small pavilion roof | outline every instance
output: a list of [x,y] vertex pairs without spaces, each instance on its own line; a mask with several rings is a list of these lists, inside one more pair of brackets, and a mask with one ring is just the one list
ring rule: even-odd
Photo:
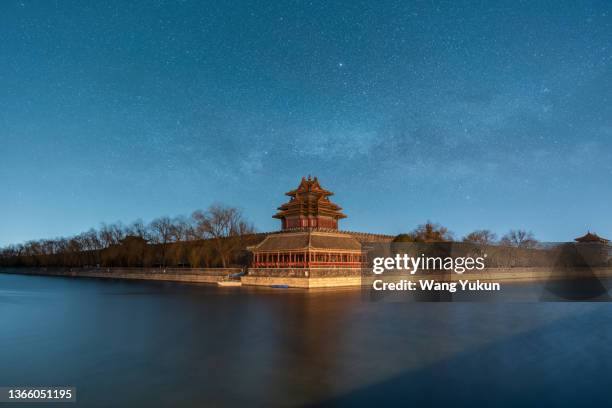
[[575,238],[575,241],[583,243],[607,243],[610,241],[608,240],[598,236],[598,235],[589,231],[585,235],[581,237]]
[[275,234],[267,236],[260,244],[250,248],[252,251],[261,252],[307,250],[328,250],[357,251],[361,251],[361,245],[359,241],[349,234],[323,232],[314,230],[312,231],[288,232]]

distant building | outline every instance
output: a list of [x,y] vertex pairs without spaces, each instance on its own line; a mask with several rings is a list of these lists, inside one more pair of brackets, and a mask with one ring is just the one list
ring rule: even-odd
[[590,243],[607,244],[611,241],[608,240],[600,237],[596,234],[589,231],[584,236],[576,238],[573,240],[579,243]]
[[609,240],[598,236],[598,235],[589,231],[584,236],[576,238],[574,246],[577,253],[582,262],[589,266],[604,266],[608,265],[612,266],[612,249],[609,245]]
[[[307,178],[303,178],[297,188],[285,194],[291,199],[279,207],[277,212],[273,217],[281,220],[281,231],[268,235],[261,243],[248,248],[252,253],[252,262],[248,274],[270,274],[275,271],[297,277],[309,277],[313,271],[343,269],[345,273],[353,270],[357,274],[366,261],[366,255],[362,250],[361,241],[370,238],[369,234],[342,232],[338,230],[338,221],[346,217],[341,208],[328,199],[333,193],[321,187],[317,178]],[[371,236],[380,239],[392,239],[392,237]]]

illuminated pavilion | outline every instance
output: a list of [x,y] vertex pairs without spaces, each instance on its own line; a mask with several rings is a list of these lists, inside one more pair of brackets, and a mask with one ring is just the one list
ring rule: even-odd
[[317,178],[307,178],[303,178],[297,188],[285,194],[290,197],[289,201],[281,205],[273,217],[281,220],[281,231],[269,235],[259,244],[248,248],[252,253],[252,262],[248,273],[261,275],[277,271],[291,269],[288,275],[295,276],[312,276],[312,272],[328,271],[333,274],[333,270],[341,269],[345,272],[352,270],[358,272],[367,260],[359,240],[353,234],[338,231],[338,221],[347,217],[341,212],[341,208],[328,199],[333,193],[321,187]]

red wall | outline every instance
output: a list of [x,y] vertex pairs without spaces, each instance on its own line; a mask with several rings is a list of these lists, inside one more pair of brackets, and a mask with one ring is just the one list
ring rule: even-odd
[[321,228],[338,229],[338,221],[328,217],[300,217],[298,218],[287,218],[282,221],[282,229],[303,228],[309,227],[312,228]]

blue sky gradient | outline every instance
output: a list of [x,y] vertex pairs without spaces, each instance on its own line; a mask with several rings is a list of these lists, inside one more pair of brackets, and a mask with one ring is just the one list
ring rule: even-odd
[[278,229],[278,221],[270,217],[303,175],[317,175],[349,216],[341,223],[342,229],[397,234],[430,219],[446,225],[459,237],[477,228],[488,228],[501,235],[511,228],[526,228],[543,241],[570,240],[590,229],[612,239],[612,103],[612,7],[610,2],[526,2],[284,1],[280,2],[126,1],[4,1],[0,5],[0,245],[78,233],[103,222],[149,220],[157,216],[187,214],[216,202],[239,206],[261,231]]

